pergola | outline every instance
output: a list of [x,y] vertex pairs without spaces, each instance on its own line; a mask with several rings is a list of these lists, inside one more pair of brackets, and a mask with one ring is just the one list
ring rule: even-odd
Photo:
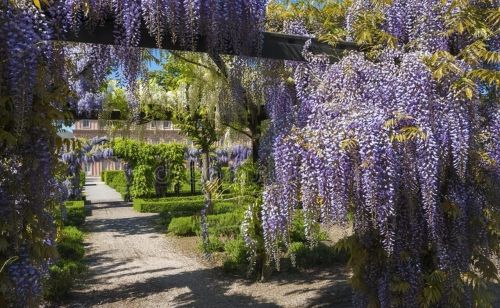
[[[234,55],[267,59],[297,61],[301,62],[306,61],[303,55],[304,47],[309,40],[308,51],[314,54],[326,55],[332,63],[338,61],[346,50],[358,50],[361,48],[354,43],[348,42],[339,42],[334,46],[320,41],[312,37],[279,33],[266,32],[262,32],[262,44],[260,48],[251,50],[241,51],[237,52],[229,48],[225,50],[218,51],[218,55],[210,54],[216,63],[220,62],[219,54],[226,55]],[[114,22],[110,20],[92,29],[82,28],[78,33],[70,32],[61,37],[56,38],[59,41],[64,41],[82,43],[112,45],[116,44],[114,33]],[[161,46],[158,46],[157,41],[142,24],[139,44],[134,47],[147,48],[156,48],[175,51],[187,51],[207,53],[207,37],[198,37],[197,44],[192,49],[188,49],[177,42],[173,44],[169,32],[165,30]],[[112,111],[110,120],[116,120],[120,119],[120,111]],[[97,115],[93,114],[85,118],[87,119],[97,119]],[[142,114],[140,122],[146,122]]]

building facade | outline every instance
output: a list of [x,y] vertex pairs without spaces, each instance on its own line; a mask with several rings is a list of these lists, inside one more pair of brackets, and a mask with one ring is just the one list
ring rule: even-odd
[[[171,142],[184,143],[187,145],[193,144],[169,121],[152,121],[141,125],[135,124],[127,126],[125,123],[117,121],[106,122],[97,120],[80,120],[75,123],[73,130],[73,137],[80,138],[90,139],[94,137],[100,137],[107,136],[111,138],[118,137],[125,137],[145,142],[151,144],[167,143]],[[83,166],[86,175],[91,176],[100,176],[102,171],[115,170],[123,170],[123,163],[119,161],[106,160],[100,162],[88,163]]]

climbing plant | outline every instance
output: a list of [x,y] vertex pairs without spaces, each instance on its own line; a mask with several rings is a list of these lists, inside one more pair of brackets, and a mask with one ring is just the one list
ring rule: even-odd
[[[127,179],[128,187],[131,197],[141,197],[151,195],[154,188],[155,181],[164,181],[171,184],[178,184],[185,176],[185,164],[184,160],[185,146],[180,144],[173,143],[153,145],[134,140],[117,138],[111,142],[110,146],[113,150],[114,156],[126,162],[131,169],[131,179]],[[167,166],[168,171],[166,172],[167,178],[159,179],[155,177],[155,169],[159,166]]]
[[[348,224],[351,214],[354,234],[340,241],[337,248],[350,250],[355,305],[361,307],[473,306],[490,307],[493,296],[487,288],[488,283],[498,282],[498,272],[492,260],[498,257],[498,191],[499,178],[498,135],[498,116],[500,109],[496,92],[498,85],[498,6],[489,1],[470,2],[466,1],[353,1],[344,3],[329,3],[307,12],[315,18],[300,22],[285,16],[293,27],[282,27],[293,33],[304,33],[316,29],[318,34],[333,44],[340,38],[355,41],[363,47],[365,53],[349,52],[338,64],[328,65],[326,58],[313,56],[305,49],[309,64],[290,65],[294,75],[294,88],[286,83],[271,86],[268,98],[273,136],[272,151],[275,169],[264,190],[262,215],[266,248],[272,261],[279,262],[281,242],[287,242],[293,209],[300,206],[305,214],[307,234],[314,221]],[[330,18],[318,12],[335,9],[335,18]],[[310,25],[311,20],[324,21]]]

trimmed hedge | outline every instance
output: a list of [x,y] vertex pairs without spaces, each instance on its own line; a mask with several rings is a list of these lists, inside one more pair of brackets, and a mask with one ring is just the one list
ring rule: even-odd
[[74,284],[75,278],[84,271],[85,267],[81,261],[84,255],[83,232],[72,226],[68,226],[63,228],[59,237],[57,240],[57,250],[61,258],[58,262],[49,267],[49,275],[44,284],[44,296],[46,299],[59,300],[68,294]]
[[172,212],[182,212],[187,215],[194,214],[201,211],[204,206],[204,200],[180,200],[160,202],[148,202],[141,199],[135,199],[134,202],[133,207],[136,211],[144,213],[149,213]]
[[[169,212],[182,213],[187,216],[201,212],[205,204],[205,202],[202,197],[192,198],[187,197],[185,198],[179,198],[163,199],[160,201],[149,201],[146,199],[135,199],[133,203],[133,207],[136,211],[144,213],[156,213]],[[237,203],[229,201],[216,201],[213,205],[212,214],[221,214],[236,211],[241,212],[244,210]]]
[[84,268],[83,264],[79,262],[75,262],[70,260],[62,260],[49,267],[49,277],[46,281],[44,285],[44,298],[54,300],[59,300],[68,294],[74,284],[75,278],[76,277],[83,272]]
[[64,204],[66,208],[67,218],[63,221],[65,225],[76,226],[81,226],[85,221],[86,214],[85,211],[84,201],[66,201]]
[[[227,236],[234,236],[238,234],[240,229],[240,225],[243,219],[243,214],[236,212],[212,215],[208,215],[207,218],[209,230],[209,234],[217,237],[222,235]],[[168,227],[168,232],[180,236],[189,236],[199,234],[201,227],[199,217],[191,216],[184,216],[182,217],[176,217],[172,218]]]
[[125,177],[125,172],[120,170],[115,170],[117,171],[106,171],[102,172],[102,180],[108,185],[113,182],[114,178],[118,176],[122,176]]
[[101,174],[101,179],[109,186],[114,189],[119,193],[121,194],[122,198],[125,198],[127,186],[126,175],[125,177],[125,172],[121,170],[116,170],[118,171],[103,171]]
[[320,242],[316,246],[310,247],[304,242],[292,242],[289,247],[288,254],[295,256],[296,264],[299,268],[311,268],[329,266],[340,262],[343,263],[347,262],[349,258],[348,254],[344,252],[340,252],[333,247]]
[[199,233],[200,227],[199,219],[195,217],[186,216],[188,217],[178,217],[172,218],[168,227],[168,232],[178,236],[191,236],[195,235]]

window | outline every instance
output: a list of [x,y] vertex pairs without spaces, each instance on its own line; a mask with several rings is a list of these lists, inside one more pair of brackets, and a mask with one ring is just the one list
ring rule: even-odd
[[170,121],[163,121],[163,128],[164,130],[168,130],[172,128],[172,122]]
[[90,121],[88,120],[83,120],[82,123],[82,127],[85,128],[90,128]]
[[156,121],[152,121],[151,123],[150,121],[150,127],[151,129],[155,129],[156,127]]

